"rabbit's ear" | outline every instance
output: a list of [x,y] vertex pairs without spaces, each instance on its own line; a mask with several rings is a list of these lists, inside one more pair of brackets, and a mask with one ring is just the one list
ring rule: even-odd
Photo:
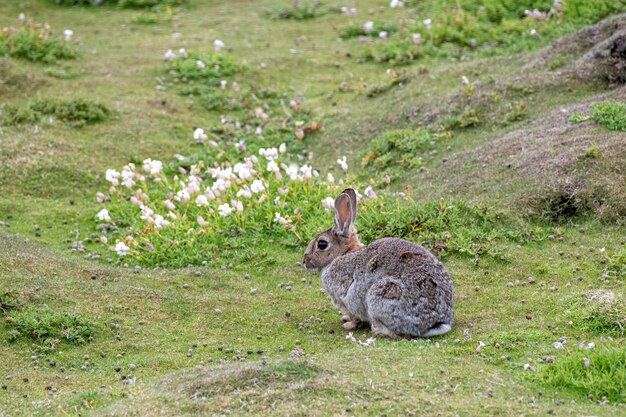
[[357,200],[357,196],[355,191],[350,188],[343,190],[342,194],[347,194],[350,200],[351,206],[351,219],[352,223],[354,223],[356,219]]
[[335,214],[334,219],[335,223],[333,230],[336,234],[345,237],[349,237],[353,220],[353,210],[351,206],[350,196],[344,192],[335,199]]

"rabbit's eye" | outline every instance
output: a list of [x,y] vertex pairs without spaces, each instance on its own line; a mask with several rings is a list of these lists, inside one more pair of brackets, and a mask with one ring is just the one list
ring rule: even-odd
[[318,249],[323,250],[327,249],[328,247],[328,242],[325,240],[319,240],[317,243],[317,245]]

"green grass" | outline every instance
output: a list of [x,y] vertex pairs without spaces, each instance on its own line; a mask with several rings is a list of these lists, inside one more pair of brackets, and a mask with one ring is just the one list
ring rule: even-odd
[[[50,25],[55,40],[68,28],[75,32],[70,44],[80,58],[42,65],[16,56],[0,56],[0,90],[5,108],[27,109],[33,103],[70,103],[82,96],[106,105],[108,118],[86,125],[34,122],[2,126],[0,142],[0,415],[547,415],[620,415],[623,362],[619,362],[624,314],[624,224],[618,221],[623,193],[622,134],[594,122],[568,128],[565,113],[586,103],[620,102],[619,92],[601,83],[574,82],[567,75],[579,58],[562,49],[563,74],[549,73],[555,54],[538,49],[557,37],[619,9],[614,6],[568,12],[577,19],[537,24],[540,38],[528,36],[532,22],[522,16],[525,9],[547,10],[553,2],[462,1],[462,15],[454,2],[405,2],[415,13],[373,0],[360,1],[356,18],[337,13],[343,2],[324,1],[313,19],[267,19],[271,7],[293,8],[293,1],[192,1],[169,16],[167,9],[135,10],[117,7],[60,7],[47,0],[0,3],[0,26],[15,26],[19,13]],[[450,334],[430,340],[397,341],[380,338],[368,349],[346,340],[339,313],[320,289],[319,276],[305,273],[300,260],[307,241],[333,222],[320,201],[351,185],[364,195],[356,225],[363,241],[396,234],[421,243],[438,253],[455,280],[456,321]],[[253,155],[254,178],[233,180],[230,188],[204,208],[194,200],[216,181],[207,168],[229,168]],[[276,161],[310,167],[320,176],[291,181],[283,167],[278,181],[260,150],[285,145],[287,150]],[[377,36],[341,39],[342,28],[361,27],[367,21],[398,26],[385,42]],[[166,217],[165,199],[176,203],[171,228],[156,230],[129,197],[133,196]],[[120,170],[129,163],[135,164],[132,189],[106,181],[106,169]],[[407,65],[400,70],[363,59],[365,53],[383,48]],[[235,195],[255,178],[266,182],[265,201]],[[193,175],[202,179],[202,187],[187,204],[175,199]],[[412,29],[431,17],[436,38],[422,34],[421,47],[414,49]],[[217,206],[235,199],[246,201],[243,213],[219,216]],[[146,159],[163,161],[163,176],[143,171]],[[105,229],[94,216],[103,208],[110,210],[111,228]],[[179,56],[182,47],[193,57],[162,61],[167,49]],[[119,258],[113,249],[123,239],[133,252]],[[489,30],[503,29],[500,42],[488,45]],[[372,336],[367,328],[353,333],[359,341]],[[479,36],[476,51],[461,36]],[[226,44],[219,53],[212,50],[215,38]],[[292,221],[285,226],[276,221],[275,212]],[[369,185],[378,195],[378,201],[364,192]],[[348,173],[336,162],[346,156]],[[193,139],[198,126],[207,138]],[[160,18],[141,21],[145,12]],[[565,336],[564,350],[553,347]],[[97,191],[111,200],[97,202]],[[199,226],[198,213],[210,224]]]
[[591,399],[599,400],[604,398],[612,402],[624,402],[626,398],[626,350],[618,344],[612,344],[607,346],[599,346],[593,350],[574,351],[543,370],[541,378],[547,383],[552,386],[575,390],[582,395],[586,395]]
[[94,336],[98,331],[100,326],[93,321],[79,315],[56,312],[46,307],[33,308],[23,311],[17,311],[9,314],[5,319],[8,329],[9,342],[13,342],[21,338],[28,338],[33,340],[36,344],[37,349],[44,351],[54,351],[59,343],[82,344],[92,340]]

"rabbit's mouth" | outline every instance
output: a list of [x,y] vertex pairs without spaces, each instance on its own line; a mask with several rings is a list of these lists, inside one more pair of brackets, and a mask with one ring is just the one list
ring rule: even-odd
[[303,259],[302,263],[304,267],[308,272],[312,272],[312,273],[321,271],[321,268],[313,264],[313,263],[310,258],[309,259],[306,255]]

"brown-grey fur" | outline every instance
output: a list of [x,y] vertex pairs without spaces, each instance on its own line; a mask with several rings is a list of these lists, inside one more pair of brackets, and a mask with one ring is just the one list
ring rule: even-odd
[[[453,285],[449,272],[437,258],[422,246],[403,239],[390,237],[377,240],[365,246],[359,242],[353,224],[356,213],[356,194],[349,188],[335,199],[335,226],[321,234],[310,242],[303,259],[304,266],[309,270],[321,272],[323,285],[332,302],[344,315],[344,328],[351,329],[362,323],[369,323],[374,334],[392,337],[426,337],[448,332],[452,324],[454,313]],[[317,248],[320,240],[328,241],[328,246],[324,251]],[[347,221],[350,227],[344,227]]]

